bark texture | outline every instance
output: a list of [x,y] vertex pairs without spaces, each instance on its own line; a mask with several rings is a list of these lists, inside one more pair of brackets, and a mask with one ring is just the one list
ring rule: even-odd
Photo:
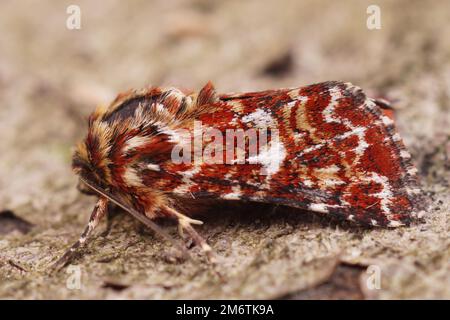
[[[77,1],[82,12],[81,30],[67,30],[66,2],[4,1],[0,4],[0,176],[0,298],[56,299],[71,298],[298,298],[365,298],[382,299],[423,298],[450,298],[450,196],[450,1],[376,1],[381,9],[381,30],[368,30],[366,9],[373,1],[173,1],[134,2],[109,1]],[[198,229],[218,254],[221,279],[205,264],[205,259],[193,248],[193,260],[172,263],[170,246],[124,214],[116,214],[110,234],[102,237],[99,230],[73,267],[55,275],[48,275],[47,269],[79,235],[95,202],[94,198],[79,194],[70,166],[71,146],[85,134],[87,116],[98,103],[107,102],[121,91],[150,84],[199,89],[211,79],[219,92],[254,90],[297,86],[328,80],[351,81],[373,96],[381,96],[395,101],[396,123],[419,169],[431,206],[423,224],[391,230],[357,228],[302,212],[264,206],[218,208],[202,217],[206,224]],[[162,220],[162,225],[176,237],[176,226]],[[380,272],[380,290],[372,286],[376,270]],[[80,273],[80,289],[73,282],[78,269]]]

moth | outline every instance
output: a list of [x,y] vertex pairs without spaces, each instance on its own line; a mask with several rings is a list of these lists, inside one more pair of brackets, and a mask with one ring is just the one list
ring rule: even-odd
[[[108,210],[108,203],[114,203],[166,238],[171,238],[151,220],[162,217],[177,220],[180,233],[186,232],[207,254],[212,249],[193,227],[203,223],[191,217],[195,214],[188,203],[206,204],[216,200],[266,203],[292,207],[351,221],[363,226],[400,227],[424,215],[425,202],[411,158],[387,113],[389,106],[380,100],[368,98],[361,89],[349,83],[332,81],[295,88],[246,93],[217,94],[212,84],[208,83],[197,93],[184,92],[175,88],[150,87],[142,90],[132,90],[121,94],[108,106],[100,106],[90,115],[87,136],[75,149],[72,165],[82,184],[98,194],[99,199],[80,238],[56,264],[63,265],[68,262],[75,251],[84,244]],[[252,129],[266,132],[265,136],[248,134]],[[231,141],[226,135],[234,132]],[[205,129],[197,131],[198,123]],[[209,158],[203,157],[208,150]]]

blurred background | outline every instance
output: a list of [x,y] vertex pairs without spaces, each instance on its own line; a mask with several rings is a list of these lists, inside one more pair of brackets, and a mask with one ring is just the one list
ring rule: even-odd
[[[440,204],[428,222],[428,232],[422,232],[417,250],[426,260],[439,251],[437,261],[449,261],[448,228],[448,189],[450,142],[450,1],[315,0],[307,1],[230,0],[112,1],[64,1],[2,0],[0,7],[0,211],[14,214],[0,216],[1,277],[8,277],[9,283],[0,284],[0,297],[109,297],[107,293],[95,290],[91,293],[44,293],[32,288],[38,281],[34,272],[40,272],[69,242],[77,237],[94,201],[78,195],[75,188],[76,180],[70,169],[71,147],[85,134],[87,117],[97,104],[109,102],[120,91],[152,85],[169,86],[198,90],[210,79],[220,93],[300,86],[330,80],[349,81],[361,87],[370,95],[389,99],[395,103],[397,125],[421,172],[427,192]],[[404,284],[372,295],[372,297],[449,297],[449,280],[441,274],[446,267],[438,263],[434,268],[422,270],[428,276],[425,289],[408,291]],[[384,246],[405,241],[397,256],[381,257],[380,263],[397,259],[415,259],[403,234],[395,233],[395,238],[382,234]],[[80,7],[81,28],[71,30],[65,25],[72,14],[66,11],[71,4]],[[371,15],[367,10],[371,4],[380,7],[380,29],[369,29],[367,22]],[[257,297],[271,297],[305,289],[307,285],[286,289],[286,283],[292,282],[287,275],[287,282],[273,286],[277,292]],[[334,248],[353,250],[359,245],[339,243]],[[367,260],[380,256],[359,248]],[[28,274],[21,274],[9,261],[28,269]],[[223,297],[245,297],[240,289]],[[149,289],[137,297],[159,296]],[[230,253],[230,265],[241,260]],[[400,267],[392,277],[406,273]],[[123,281],[131,283],[144,274]],[[250,287],[248,297],[256,297]],[[97,277],[104,280],[106,270]],[[171,296],[187,297],[182,292]],[[92,286],[98,289],[98,283],[93,280]],[[323,228],[318,228],[317,234],[324,233]]]

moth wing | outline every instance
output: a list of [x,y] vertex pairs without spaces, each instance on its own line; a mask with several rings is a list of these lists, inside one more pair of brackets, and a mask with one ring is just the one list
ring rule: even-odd
[[[361,89],[348,83],[336,82],[327,82],[299,88],[220,96],[195,119],[204,127],[210,127],[222,133],[226,148],[227,130],[269,130],[270,139],[256,157],[258,163],[241,163],[229,161],[223,156],[223,163],[206,163],[205,159],[182,167],[168,165],[167,172],[180,177],[178,184],[168,189],[173,195],[198,199],[207,198],[216,198],[232,200],[244,200],[279,204],[332,215],[366,225],[387,226],[394,227],[409,223],[413,217],[421,216],[425,204],[410,157],[394,127],[393,121],[382,113],[378,105],[364,94]],[[202,147],[204,152],[208,145],[207,141]]]

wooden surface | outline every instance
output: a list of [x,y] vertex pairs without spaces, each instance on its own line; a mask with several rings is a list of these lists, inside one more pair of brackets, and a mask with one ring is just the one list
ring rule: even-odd
[[[1,1],[0,10],[0,206],[0,298],[292,298],[296,299],[319,298],[450,298],[449,180],[450,176],[450,1],[375,1],[381,8],[382,29],[368,31],[366,7],[374,1],[253,1],[136,1],[121,5],[122,1],[77,1],[82,11],[82,30],[67,30],[65,26],[67,3],[50,1]],[[328,80],[349,81],[361,87],[370,95],[385,97],[395,102],[396,124],[417,165],[432,204],[423,224],[392,230],[355,228],[305,213],[262,207],[218,208],[204,215],[205,226],[198,228],[218,254],[223,281],[219,280],[194,248],[192,260],[181,263],[170,263],[171,247],[124,214],[116,214],[110,234],[105,237],[97,235],[84,252],[73,264],[81,269],[81,289],[71,289],[71,273],[47,274],[47,267],[79,236],[96,199],[78,193],[70,165],[71,148],[86,132],[86,117],[98,103],[107,102],[118,92],[151,84],[198,89],[211,79],[219,92],[242,91],[298,86]],[[367,284],[372,274],[366,270],[371,265],[380,270],[381,288],[372,290]],[[163,227],[176,237],[176,226],[162,220]]]

